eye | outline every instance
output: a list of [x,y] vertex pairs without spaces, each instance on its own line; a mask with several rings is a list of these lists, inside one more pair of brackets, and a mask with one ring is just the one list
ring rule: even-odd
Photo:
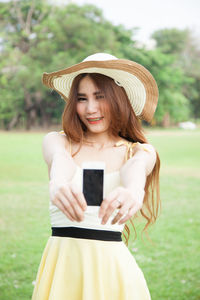
[[104,97],[104,95],[102,94],[98,95],[97,94],[96,99],[103,99]]
[[87,98],[82,97],[78,97],[77,101],[79,102],[83,102],[87,100]]

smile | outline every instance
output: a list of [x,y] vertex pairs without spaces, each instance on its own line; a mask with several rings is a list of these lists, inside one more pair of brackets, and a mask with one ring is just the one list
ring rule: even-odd
[[87,118],[87,121],[92,124],[96,123],[102,120],[103,118],[104,117],[101,117],[97,118]]

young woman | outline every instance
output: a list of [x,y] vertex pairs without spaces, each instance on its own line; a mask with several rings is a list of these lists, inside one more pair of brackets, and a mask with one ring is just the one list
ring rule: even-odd
[[[156,220],[159,204],[159,157],[155,150],[147,141],[143,134],[139,119],[151,120],[157,105],[158,93],[157,86],[153,77],[145,68],[134,62],[127,60],[122,60],[108,54],[100,53],[88,57],[82,62],[69,68],[43,76],[43,83],[58,92],[66,101],[66,106],[62,117],[63,132],[50,132],[44,137],[43,146],[44,158],[48,166],[50,183],[50,211],[52,234],[48,241],[42,257],[36,280],[32,300],[145,300],[150,299],[149,291],[142,272],[135,260],[122,240],[122,232],[127,240],[130,230],[126,222],[134,217],[139,212],[147,221],[145,229]],[[82,189],[82,162],[105,162],[104,189],[104,196],[100,205],[87,205]]]

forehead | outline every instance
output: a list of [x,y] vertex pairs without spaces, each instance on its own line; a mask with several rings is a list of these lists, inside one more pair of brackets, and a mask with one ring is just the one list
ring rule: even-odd
[[93,91],[96,90],[94,91],[98,91],[99,89],[93,80],[88,76],[84,77],[84,78],[80,80],[78,88],[78,92],[91,91],[89,90]]

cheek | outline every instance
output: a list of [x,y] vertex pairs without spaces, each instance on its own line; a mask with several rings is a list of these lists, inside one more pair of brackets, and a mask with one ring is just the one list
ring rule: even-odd
[[82,115],[83,115],[84,110],[83,105],[80,104],[82,103],[77,103],[76,107],[76,111],[80,118],[81,116]]
[[106,102],[104,103],[102,103],[101,108],[100,108],[102,112],[104,115],[105,116],[109,119],[110,119],[110,107],[108,103]]

